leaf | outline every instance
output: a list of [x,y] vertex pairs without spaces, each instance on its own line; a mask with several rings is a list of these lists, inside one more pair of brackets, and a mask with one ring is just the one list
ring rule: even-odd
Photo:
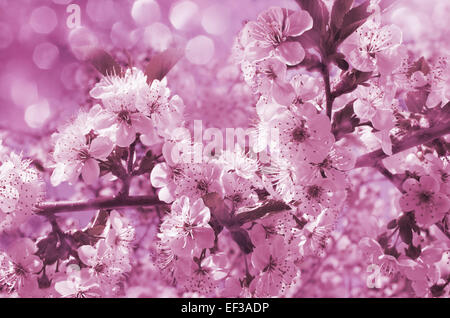
[[427,100],[428,94],[426,91],[422,90],[418,91],[416,91],[408,92],[405,100],[406,106],[407,106],[409,111],[415,113],[419,113],[422,111],[425,104]]
[[355,71],[356,81],[355,83],[358,85],[360,85],[367,81],[368,80],[372,77],[372,72],[369,72]]
[[354,112],[353,105],[354,101],[350,101],[345,107],[334,114],[333,118],[332,131],[337,140],[341,136],[345,134],[352,133],[355,129],[355,127],[359,124],[360,120],[356,116]]
[[409,217],[405,215],[398,220],[399,233],[401,238],[404,243],[409,244],[407,245],[412,244],[412,240],[413,236],[412,229],[410,223]]
[[246,254],[248,254],[252,253],[255,246],[253,244],[247,231],[241,228],[238,229],[230,231],[231,235],[233,239],[238,245],[242,251]]
[[397,221],[398,220],[394,219],[392,220],[387,224],[387,228],[389,229],[393,229],[397,227]]
[[377,237],[377,241],[383,249],[386,249],[388,247],[389,239],[386,232],[383,232],[382,234]]
[[405,247],[405,255],[411,258],[412,259],[417,259],[421,254],[421,246],[416,247],[412,244],[410,244],[407,250]]
[[335,53],[330,56],[329,57],[330,60],[334,61],[334,62],[341,70],[346,71],[349,69],[349,65],[345,58],[344,54],[340,53]]
[[107,210],[102,209],[97,212],[97,213],[94,220],[93,225],[94,226],[102,225],[105,226],[107,221],[109,217],[109,212],[108,214]]
[[106,226],[98,225],[90,228],[85,231],[86,233],[92,236],[100,236],[103,232]]
[[325,4],[320,0],[296,0],[296,1],[302,9],[306,11],[310,14],[313,19],[314,23],[313,25],[313,29],[321,31],[325,31],[326,26],[329,20],[329,13],[327,8]]
[[96,237],[101,235],[104,231],[109,217],[109,212],[108,214],[107,210],[102,209],[97,212],[97,213],[94,218],[91,222],[92,225],[87,228],[84,232],[85,233],[91,236],[92,236]]
[[371,12],[367,12],[370,2],[371,1],[367,0],[358,6],[353,8],[348,12],[344,15],[340,32],[339,33],[339,44],[343,41],[355,31],[363,24],[365,23],[367,19],[371,14]]
[[428,75],[431,69],[424,57],[423,56],[415,62],[408,68],[407,73],[407,77],[411,77],[413,74],[414,73],[418,71],[422,72],[424,75]]
[[353,0],[335,0],[335,1],[332,8],[330,25],[332,29],[332,30],[336,30],[340,28],[342,25],[343,19],[345,15],[349,11],[353,4]]
[[153,56],[149,63],[147,65],[145,69],[145,73],[147,76],[147,83],[151,84],[155,79],[162,80],[167,74],[176,64],[180,60],[183,55],[183,50],[174,48],[170,48],[166,50]]
[[105,51],[100,49],[94,49],[90,54],[88,59],[92,64],[101,74],[105,76],[112,75],[117,75],[121,76],[123,73],[121,66],[117,63],[113,57]]

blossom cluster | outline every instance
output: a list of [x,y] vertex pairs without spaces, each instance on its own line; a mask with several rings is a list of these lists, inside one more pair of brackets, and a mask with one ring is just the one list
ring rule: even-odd
[[[428,58],[422,57],[404,41],[403,29],[385,19],[395,1],[295,0],[290,7],[267,7],[254,20],[246,21],[234,40],[230,58],[196,69],[191,64],[203,65],[186,46],[184,60],[177,45],[150,53],[130,45],[126,62],[122,52],[108,53],[94,44],[74,51],[99,72],[88,74],[87,101],[70,120],[59,121],[57,129],[46,137],[47,147],[17,155],[11,145],[0,146],[0,295],[27,297],[340,297],[448,297],[450,292],[450,167],[449,158],[450,56],[441,51]],[[136,24],[145,24],[144,16],[154,14],[158,4],[152,0],[136,0],[130,11]],[[204,76],[198,82],[202,89],[194,90],[189,75],[200,70]],[[196,116],[202,115],[208,137],[198,136]],[[91,221],[79,216],[83,210],[94,212]],[[229,139],[230,128],[240,131]],[[67,188],[71,194],[68,199],[62,199]]]

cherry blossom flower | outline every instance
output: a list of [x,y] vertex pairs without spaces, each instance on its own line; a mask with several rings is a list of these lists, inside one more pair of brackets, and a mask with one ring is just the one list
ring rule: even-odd
[[218,253],[218,254],[204,258],[199,264],[193,264],[192,274],[188,277],[184,283],[184,287],[188,292],[199,293],[203,295],[211,295],[215,290],[217,285],[217,281],[222,279],[227,276],[227,268],[229,265],[227,261],[227,257],[222,253]]
[[194,252],[203,248],[209,248],[213,246],[214,238],[214,232],[208,223],[210,219],[210,211],[204,204],[201,198],[191,202],[188,196],[182,196],[173,202],[170,214],[165,219],[160,227],[161,233],[158,235],[162,241],[167,242],[172,250],[177,254],[182,255],[189,255]]
[[42,267],[42,261],[34,253],[38,250],[32,240],[28,238],[22,238],[13,243],[9,248],[7,253],[0,253],[0,286],[6,289],[10,292],[14,290],[21,292],[25,292],[28,287],[32,284],[31,280],[36,279],[33,275],[39,271]]
[[101,287],[95,279],[90,274],[88,269],[84,268],[79,271],[75,271],[67,276],[65,280],[61,280],[55,283],[55,290],[64,298],[99,298],[104,296],[104,293]]
[[297,231],[293,236],[301,236],[300,241],[298,244],[302,255],[316,255],[321,257],[325,256],[326,250],[330,244],[332,238],[331,236],[336,224],[336,220],[338,213],[331,209],[324,209],[317,218],[310,222],[306,222],[302,231]]
[[258,126],[262,132],[257,132],[262,135],[267,135],[266,131],[272,128],[278,129],[279,134],[280,152],[281,157],[286,158],[292,162],[304,161],[308,162],[317,163],[323,161],[326,157],[334,142],[334,137],[331,133],[331,127],[330,120],[324,114],[317,114],[315,107],[310,103],[302,105],[301,109],[293,108],[275,116],[269,121],[268,126],[264,125]]
[[201,163],[197,164],[186,165],[182,172],[176,176],[177,187],[175,192],[177,196],[186,195],[193,199],[202,198],[206,193],[216,192],[220,193],[222,190],[219,180],[222,171],[218,166],[212,163]]
[[92,276],[97,278],[100,285],[106,287],[106,290],[113,289],[123,276],[127,272],[131,270],[130,264],[123,257],[117,256],[117,252],[107,245],[104,240],[100,240],[96,247],[89,245],[84,245],[78,248],[77,252],[80,259],[85,265],[89,266],[89,271]]
[[415,217],[418,224],[427,227],[442,219],[448,211],[450,207],[450,202],[447,196],[439,191],[439,184],[433,177],[427,176],[423,176],[418,180],[411,178],[407,179],[403,184],[403,189],[405,190],[405,194],[401,197],[399,203],[404,212],[414,211]]
[[377,67],[384,73],[389,73],[397,66],[396,62],[397,60],[396,56],[392,56],[396,48],[402,43],[402,32],[396,25],[388,25],[375,28],[363,25],[345,41],[341,47],[344,54],[345,54],[352,66],[361,71],[366,72],[374,71]]
[[253,184],[250,180],[240,177],[236,174],[228,173],[224,173],[221,179],[224,191],[224,197],[232,202],[234,208],[237,209],[241,207],[253,206],[258,202],[258,197],[252,186]]
[[5,161],[0,165],[0,232],[5,229],[11,229],[27,221],[33,213],[35,205],[42,201],[44,196],[44,184],[40,176],[36,170],[30,166],[31,162],[27,160],[23,160],[21,156],[12,153],[4,158]]
[[303,185],[298,185],[296,188],[296,194],[294,198],[301,212],[314,216],[318,216],[323,209],[330,209],[334,210],[338,209],[345,200],[346,194],[342,188],[327,178],[318,178],[309,184]]
[[276,296],[292,283],[297,274],[297,270],[288,256],[288,252],[284,244],[284,240],[280,237],[277,237],[269,243],[257,246],[253,252],[251,260],[254,267],[259,273],[254,279],[251,284],[250,289],[254,290],[256,294],[261,297]]
[[99,160],[105,160],[113,149],[113,144],[109,137],[100,135],[95,129],[95,125],[92,120],[98,116],[101,111],[99,106],[96,106],[87,113],[80,113],[76,121],[69,125],[53,136],[55,140],[55,148],[53,154],[53,158],[56,164],[50,180],[55,187],[65,180],[73,184],[77,180],[80,174],[83,176],[83,180],[88,184],[96,182],[100,175]]
[[408,279],[412,281],[412,286],[415,293],[418,297],[424,297],[431,294],[429,289],[440,280],[440,275],[439,268],[434,264],[428,265],[422,262],[416,262],[412,260],[404,260],[401,264],[400,268],[404,274]]
[[120,215],[116,210],[110,211],[109,221],[109,225],[106,230],[106,234],[105,240],[108,246],[113,250],[116,255],[113,257],[118,258],[123,258],[122,266],[125,268],[128,266],[129,260],[129,256],[131,248],[135,238],[135,228],[131,225],[129,220],[125,217]]
[[113,124],[115,128],[115,142],[122,147],[127,147],[136,139],[136,133],[140,133],[146,136],[145,140],[154,142],[157,139],[153,121],[144,114],[138,109],[145,107],[147,102],[145,98],[146,92],[149,88],[146,82],[146,76],[136,68],[132,69],[128,69],[123,77],[115,75],[104,77],[101,80],[90,92],[91,96],[97,99],[101,99],[105,109],[100,113],[97,126],[100,128],[111,127]]
[[292,11],[277,7],[272,7],[259,15],[257,21],[252,21],[247,24],[243,32],[242,37],[244,38],[246,58],[251,61],[255,61],[263,59],[270,56],[275,56],[288,65],[294,65],[300,63],[304,58],[305,52],[302,46],[299,42],[289,41],[293,37],[299,36],[308,30],[312,28],[313,22],[311,16],[305,11]]
[[446,161],[440,159],[431,154],[429,154],[424,157],[431,163],[430,172],[431,176],[435,178],[439,182],[440,186],[440,191],[448,196],[450,193],[450,164]]
[[[177,95],[170,97],[170,91],[168,88],[165,80],[161,81],[154,79],[150,87],[142,92],[143,96],[142,97],[144,103],[137,103],[137,107],[142,113],[151,118],[154,125],[159,135],[167,138],[170,136],[173,129],[182,125],[184,105],[183,100]],[[142,139],[146,144],[151,145],[152,141],[150,140],[146,141],[146,139],[152,136],[145,135]]]
[[259,168],[259,164],[257,159],[253,156],[247,153],[243,150],[239,144],[236,144],[233,152],[226,150],[220,157],[217,163],[223,166],[224,171],[229,172],[233,172],[238,176],[248,180],[254,180],[255,174]]
[[382,275],[391,277],[401,269],[400,264],[396,257],[385,253],[383,249],[377,241],[371,238],[365,237],[360,241],[359,246],[364,256],[369,262],[371,264],[379,265],[380,271]]
[[301,107],[300,105],[312,100],[318,96],[323,85],[321,81],[313,77],[306,74],[297,74],[291,78],[290,83],[292,85],[295,94],[292,102],[291,103],[299,107]]
[[286,73],[287,71],[286,64],[275,58],[270,58],[257,62],[253,63],[246,61],[242,62],[242,67],[244,74],[244,78],[256,92],[266,96],[272,96],[276,102],[285,105],[289,105],[294,96],[294,91],[291,85],[286,80]]
[[435,107],[439,105],[444,105],[450,98],[450,91],[448,87],[450,83],[450,64],[448,56],[439,56],[435,64],[432,68],[429,74],[430,89],[430,93],[427,98],[426,105],[429,109]]

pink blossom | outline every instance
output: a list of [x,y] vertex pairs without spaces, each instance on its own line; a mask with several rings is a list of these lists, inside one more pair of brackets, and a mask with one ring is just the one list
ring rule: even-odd
[[405,191],[399,202],[402,209],[404,212],[414,211],[415,217],[418,224],[427,227],[442,219],[448,211],[450,206],[450,202],[447,196],[439,191],[439,183],[433,178],[429,176],[423,176],[418,180],[411,178],[406,180],[403,184],[403,188]]
[[352,66],[361,71],[366,72],[374,71],[377,67],[385,73],[388,73],[394,69],[396,64],[396,56],[392,56],[395,52],[394,50],[402,43],[402,32],[396,25],[387,25],[382,27],[370,28],[367,26],[363,25],[352,35],[347,39],[341,47],[344,54],[345,54]]
[[161,232],[159,236],[161,240],[167,242],[170,247],[176,254],[185,255],[189,255],[194,252],[205,248],[209,248],[213,246],[214,238],[214,232],[208,223],[210,219],[210,211],[204,204],[201,198],[191,202],[188,196],[182,196],[173,202],[170,214],[165,219],[161,226]]
[[112,75],[103,78],[90,92],[91,96],[101,100],[105,108],[99,115],[97,127],[102,128],[109,127],[114,124],[115,130],[115,142],[122,147],[127,147],[136,139],[136,133],[140,133],[146,136],[147,141],[154,141],[156,136],[153,122],[138,109],[145,106],[147,101],[144,97],[148,95],[144,94],[149,88],[146,82],[146,76],[139,70],[135,68],[128,69],[124,77]]
[[55,283],[55,290],[64,298],[101,298],[104,294],[99,284],[92,277],[87,269],[83,268],[78,272],[76,271],[68,275],[65,280],[61,280]]
[[32,283],[31,281],[37,278],[33,275],[36,273],[42,268],[42,261],[34,254],[37,250],[35,244],[28,238],[23,238],[13,243],[9,248],[7,254],[3,253],[0,254],[0,286],[11,292],[14,290],[23,293],[27,292],[27,289],[31,287]]
[[75,182],[81,173],[83,180],[88,184],[93,184],[99,178],[100,174],[99,160],[105,160],[113,149],[113,144],[109,137],[100,135],[94,129],[94,125],[89,119],[98,115],[100,111],[99,107],[95,107],[88,113],[81,113],[75,122],[67,126],[61,131],[53,136],[55,139],[55,149],[53,155],[56,164],[50,180],[55,187],[64,181]]
[[267,130],[273,128],[278,130],[279,136],[279,144],[272,144],[272,148],[280,146],[280,156],[292,161],[303,161],[315,163],[321,162],[326,157],[334,142],[334,138],[331,132],[330,120],[324,114],[317,114],[316,110],[313,105],[308,103],[276,115],[268,122],[268,126],[262,124],[260,127],[261,132],[257,132],[263,136],[267,134]]
[[21,156],[12,153],[5,157],[5,161],[0,166],[0,232],[6,229],[11,229],[17,227],[17,225],[24,223],[32,216],[35,205],[42,201],[44,196],[44,184],[38,172],[31,166],[31,162],[27,160],[23,160]]
[[259,15],[257,21],[248,22],[242,36],[245,38],[246,45],[245,50],[246,57],[251,61],[259,60],[271,56],[275,56],[288,65],[294,65],[300,63],[304,58],[305,52],[300,42],[290,41],[292,37],[299,36],[312,27],[313,22],[311,16],[305,11],[292,11],[277,7],[273,7]]
[[258,274],[254,279],[250,288],[254,290],[256,294],[262,297],[277,296],[281,289],[281,291],[292,283],[297,274],[297,270],[288,257],[288,252],[281,237],[276,237],[273,241],[267,244],[262,244],[256,247],[252,255],[252,263]]

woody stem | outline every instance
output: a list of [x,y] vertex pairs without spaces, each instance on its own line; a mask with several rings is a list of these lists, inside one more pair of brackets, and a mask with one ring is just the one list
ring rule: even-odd
[[36,214],[41,215],[50,215],[58,213],[68,212],[83,211],[101,209],[109,209],[129,207],[151,206],[165,204],[156,197],[152,196],[118,196],[116,197],[111,197],[99,198],[81,201],[69,201],[47,202],[40,203],[36,207]]

